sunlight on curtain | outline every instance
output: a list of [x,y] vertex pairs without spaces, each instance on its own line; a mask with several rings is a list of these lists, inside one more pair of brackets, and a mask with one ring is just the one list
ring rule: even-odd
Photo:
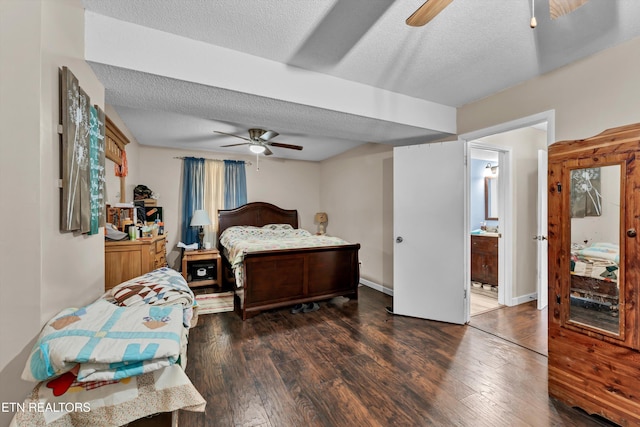
[[205,227],[205,236],[204,241],[211,243],[212,248],[216,248],[217,213],[218,209],[224,209],[224,173],[225,167],[223,161],[215,160],[205,160],[205,167],[204,192],[204,208],[209,214],[212,224],[211,226]]
[[198,209],[203,209],[205,169],[205,160],[201,158],[186,157],[183,161],[182,205],[181,228],[181,241],[188,245],[199,241],[197,227],[190,227],[190,222],[194,212]]
[[245,161],[224,160],[225,170],[225,193],[224,197],[225,205],[224,203],[225,209],[232,209],[243,205],[247,203],[247,194]]

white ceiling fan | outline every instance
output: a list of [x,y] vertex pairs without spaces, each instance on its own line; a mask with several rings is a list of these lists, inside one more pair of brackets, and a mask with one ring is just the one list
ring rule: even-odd
[[271,140],[279,135],[276,131],[253,128],[248,130],[249,138],[244,137],[220,131],[213,131],[216,133],[242,139],[249,142],[234,144],[222,145],[221,147],[230,147],[244,145],[248,145],[251,152],[258,154],[263,153],[267,156],[274,154],[269,147],[274,147],[298,150],[302,150],[303,146],[279,143]]
[[[424,4],[417,9],[406,21],[407,25],[416,27],[425,25],[438,15],[441,11],[449,5],[454,0],[427,0]],[[550,15],[552,19],[555,19],[573,11],[587,2],[589,0],[549,0]]]

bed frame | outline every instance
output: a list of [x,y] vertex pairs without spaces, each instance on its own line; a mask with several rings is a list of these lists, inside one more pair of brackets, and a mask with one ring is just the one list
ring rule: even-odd
[[[332,298],[338,296],[346,296],[353,299],[358,298],[359,270],[358,252],[361,244],[337,246],[274,250],[247,253],[244,258],[244,305],[236,294],[234,306],[237,313],[245,320],[256,315],[265,310]],[[218,237],[229,227],[236,225],[248,225],[261,227],[268,224],[288,224],[298,229],[298,214],[296,210],[286,210],[265,202],[253,202],[235,209],[218,211]],[[223,255],[222,248],[218,242],[218,248],[223,259],[223,281],[227,286],[233,279],[230,263]]]

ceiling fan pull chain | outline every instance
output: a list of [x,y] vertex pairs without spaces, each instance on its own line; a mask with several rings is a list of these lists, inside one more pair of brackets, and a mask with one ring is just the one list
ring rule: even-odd
[[256,153],[256,166],[257,166],[256,170],[258,171],[260,170],[259,165],[259,155],[260,154]]
[[535,17],[535,0],[531,0],[531,17],[530,26],[532,29],[536,27],[537,25],[537,21]]

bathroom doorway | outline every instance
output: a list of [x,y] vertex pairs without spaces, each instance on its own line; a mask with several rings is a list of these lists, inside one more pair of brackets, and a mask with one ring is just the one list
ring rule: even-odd
[[470,317],[497,309],[504,305],[499,301],[504,301],[504,291],[500,296],[500,265],[505,262],[499,258],[499,244],[501,236],[500,221],[501,216],[500,207],[500,170],[501,158],[504,165],[505,157],[498,148],[484,146],[480,141],[471,143],[470,153],[469,176],[470,181],[469,190],[469,204],[470,256]]

